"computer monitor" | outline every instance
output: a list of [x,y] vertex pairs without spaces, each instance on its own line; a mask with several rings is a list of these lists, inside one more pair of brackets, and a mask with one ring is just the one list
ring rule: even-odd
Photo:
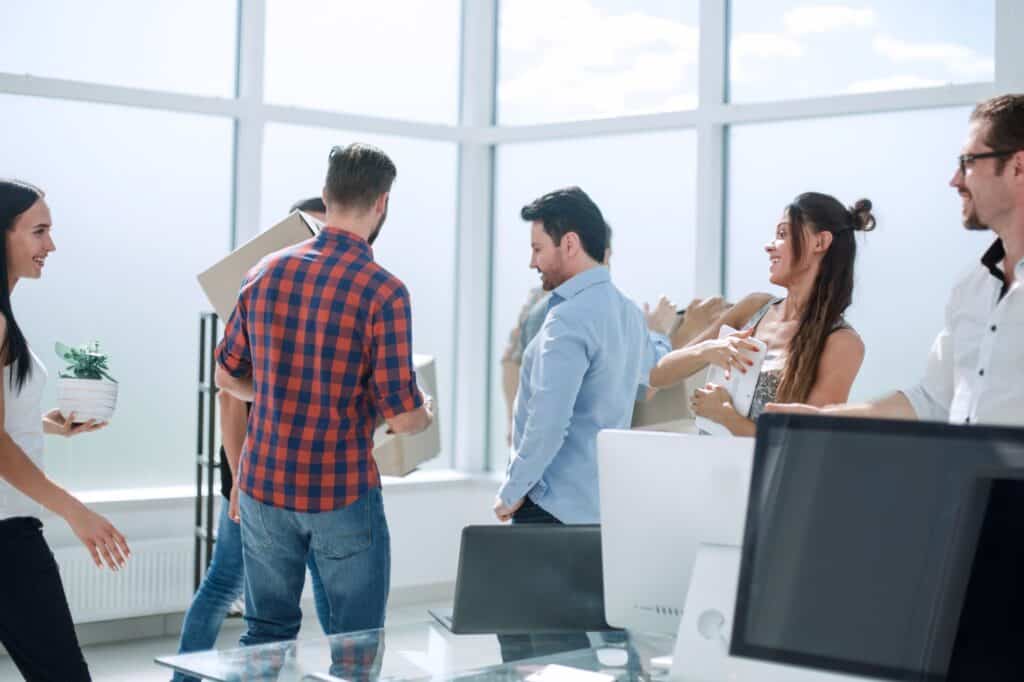
[[655,432],[603,430],[597,439],[606,620],[611,626],[646,632],[677,634],[699,543],[715,543],[739,546],[742,542],[754,440]]
[[730,679],[762,682],[849,679],[998,682],[1024,679],[1024,429],[767,414],[759,419],[754,463],[731,641]]

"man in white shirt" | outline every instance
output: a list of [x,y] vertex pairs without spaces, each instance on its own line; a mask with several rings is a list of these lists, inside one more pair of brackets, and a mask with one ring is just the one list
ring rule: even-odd
[[814,413],[849,416],[946,421],[952,423],[1024,426],[1024,94],[997,96],[978,105],[972,113],[967,140],[950,184],[961,195],[963,224],[969,230],[992,230],[998,237],[981,259],[980,263],[955,285],[946,309],[945,326],[932,346],[924,379],[915,386],[864,405],[837,405],[819,409],[803,405],[768,405],[768,411]]

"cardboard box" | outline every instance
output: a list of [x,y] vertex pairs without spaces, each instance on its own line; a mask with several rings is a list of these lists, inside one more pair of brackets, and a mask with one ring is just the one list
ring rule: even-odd
[[226,323],[237,302],[242,281],[246,273],[266,255],[291,246],[315,236],[320,231],[320,225],[314,218],[300,211],[295,211],[286,218],[240,247],[211,267],[197,276],[200,285],[222,322]]
[[693,413],[690,409],[690,399],[697,388],[703,387],[707,373],[706,368],[672,387],[659,390],[649,401],[635,403],[631,428],[639,430],[664,431],[682,433],[696,433]]
[[[266,255],[306,240],[317,234],[321,226],[314,218],[297,210],[277,224],[240,247],[198,276],[200,285],[222,322],[226,323],[236,304],[241,283],[246,273]],[[421,463],[437,456],[441,450],[435,363],[433,357],[425,355],[414,355],[414,364],[420,389],[434,398],[434,421],[429,428],[414,436],[399,436],[388,434],[386,424],[377,428],[374,435],[374,456],[381,474],[388,476],[404,476],[417,468]]]
[[434,420],[430,427],[417,434],[409,436],[399,436],[387,433],[387,425],[383,424],[376,429],[374,436],[374,458],[381,474],[387,476],[404,476],[416,469],[420,464],[437,456],[441,449],[439,422],[439,413],[435,363],[433,357],[425,355],[414,355],[414,363],[418,384],[421,390],[433,398],[433,408]]

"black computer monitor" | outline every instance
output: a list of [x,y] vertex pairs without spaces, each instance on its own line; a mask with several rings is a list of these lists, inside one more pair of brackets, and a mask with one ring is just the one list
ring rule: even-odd
[[886,680],[969,681],[1024,680],[1024,429],[772,414],[759,418],[730,654],[736,656]]

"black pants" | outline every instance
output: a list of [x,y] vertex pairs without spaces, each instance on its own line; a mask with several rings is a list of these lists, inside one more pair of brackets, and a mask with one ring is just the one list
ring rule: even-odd
[[[586,632],[577,633],[550,633],[497,635],[504,663],[525,659],[590,648],[591,644]],[[527,497],[521,507],[513,514],[512,524],[562,524],[559,520],[533,502]]]
[[37,518],[17,517],[0,521],[0,615],[0,640],[27,682],[79,682],[91,679],[79,646],[56,562],[42,534],[42,524]]

